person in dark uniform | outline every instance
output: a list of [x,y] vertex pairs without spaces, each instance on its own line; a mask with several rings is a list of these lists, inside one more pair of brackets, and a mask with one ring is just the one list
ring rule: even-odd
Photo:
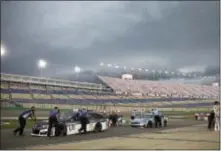
[[159,122],[159,127],[162,127],[162,113],[159,111],[158,110],[159,120],[158,118]]
[[131,120],[134,120],[136,115],[137,114],[133,111],[131,116]]
[[152,109],[152,113],[154,116],[155,129],[156,128],[158,127],[158,123],[160,127],[162,125],[159,111],[157,110],[159,109]]
[[30,110],[25,111],[20,114],[18,120],[19,118],[19,124],[20,126],[16,129],[13,131],[14,135],[17,135],[17,132],[19,132],[19,135],[22,136],[23,134],[24,129],[26,125],[26,120],[30,117],[34,120],[36,120],[35,112],[35,108],[33,105]]
[[118,115],[114,112],[113,111],[112,118],[112,125],[115,127],[117,125]]
[[60,109],[59,111],[58,107],[54,107],[54,109],[50,111],[49,116],[49,124],[47,136],[50,137],[51,137],[51,130],[54,124],[55,128],[55,136],[56,136],[60,135],[58,133],[58,117],[60,113]]
[[113,124],[113,115],[114,114],[110,113],[108,119],[109,117],[109,126],[112,126]]
[[81,128],[79,129],[79,133],[80,132],[84,131],[84,133],[87,133],[87,125],[89,122],[87,115],[87,110],[86,109],[82,109],[84,110],[80,111],[80,118]]
[[81,108],[80,110],[79,108],[76,114],[75,115],[74,121],[75,119],[75,121],[79,121],[80,120],[80,116],[82,112]]
[[208,128],[209,130],[213,130],[214,129],[214,125],[215,121],[214,122],[215,118],[215,114],[214,111],[211,111],[210,115],[208,117]]

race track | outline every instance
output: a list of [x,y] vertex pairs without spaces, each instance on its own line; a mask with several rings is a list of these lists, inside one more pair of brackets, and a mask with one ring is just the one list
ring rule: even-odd
[[60,137],[49,138],[37,137],[32,137],[29,135],[31,130],[27,130],[26,128],[25,133],[26,135],[21,137],[19,136],[14,136],[11,129],[1,129],[1,149],[24,149],[29,146],[45,145],[50,144],[54,144],[66,142],[77,142],[87,140],[91,140],[103,138],[114,137],[121,136],[125,136],[133,134],[137,134],[146,132],[155,133],[160,130],[166,129],[170,129],[189,126],[199,124],[206,123],[205,121],[185,120],[178,120],[174,121],[171,121],[167,124],[170,124],[165,128],[157,128],[159,129],[151,128],[132,128],[128,126],[111,128],[104,132],[100,133],[91,133],[85,134]]

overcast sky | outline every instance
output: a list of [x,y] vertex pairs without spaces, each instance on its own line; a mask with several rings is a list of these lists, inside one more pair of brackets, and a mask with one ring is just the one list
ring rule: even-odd
[[11,1],[7,2],[1,2],[1,38],[2,44],[7,48],[8,53],[2,60],[2,72],[36,75],[40,72],[36,67],[36,63],[38,59],[43,58],[50,62],[46,72],[51,75],[58,73],[64,74],[71,72],[72,66],[77,65],[84,68],[91,69],[95,69],[99,67],[99,63],[102,62],[137,68],[158,69],[162,70],[164,69],[175,70],[179,69],[182,71],[191,70],[201,70],[205,67],[219,67],[219,13],[219,1],[211,1],[169,2],[159,1],[147,2],[143,1],[139,2],[133,1],[124,2],[110,1],[89,2],[71,1],[64,2],[60,1],[36,2],[21,1],[21,2]]

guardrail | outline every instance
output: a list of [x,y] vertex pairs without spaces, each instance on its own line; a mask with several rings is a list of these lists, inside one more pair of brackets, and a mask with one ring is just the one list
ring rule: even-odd
[[[117,105],[113,106],[114,105],[105,105],[105,108],[104,105],[84,105],[86,106],[80,105],[59,105],[60,109],[67,110],[73,109],[74,108],[78,108],[85,107],[89,109],[96,110],[116,110],[114,109],[124,112],[130,112],[135,109],[138,110],[148,110],[155,107],[145,107],[133,106],[133,107]],[[13,106],[2,106],[5,104],[2,104],[1,109],[6,109],[23,110],[28,108],[28,109],[32,106],[34,106],[39,109],[49,110],[53,108],[55,106],[51,104],[34,104],[30,103],[23,105],[23,108],[21,108]],[[176,111],[181,112],[179,111],[186,112],[191,112],[196,111],[194,112],[206,111],[210,111],[211,109],[211,107],[207,107],[189,108],[161,108],[159,105],[159,110],[164,111]]]

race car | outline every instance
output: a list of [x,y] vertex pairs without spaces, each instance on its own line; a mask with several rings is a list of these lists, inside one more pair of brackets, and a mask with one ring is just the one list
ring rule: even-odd
[[[131,121],[131,124],[129,124],[133,127],[144,127],[148,128],[146,127],[152,128],[155,123],[154,117],[152,113],[144,113],[139,116],[135,116]],[[167,117],[163,115],[162,114],[161,119],[162,127],[166,127],[168,122],[168,117]]]
[[[69,135],[78,134],[79,132],[78,130],[80,129],[81,125],[79,120],[77,119],[76,118],[76,113],[78,112],[71,111],[67,113],[66,113],[62,116],[61,117],[58,125],[60,133],[58,134],[63,135]],[[89,125],[88,123],[87,126],[87,131],[90,132],[99,132],[104,131],[108,129],[108,119],[104,116],[98,113],[92,112],[88,112]],[[31,136],[47,136],[48,126],[48,120],[42,120],[44,121],[36,122],[34,126],[31,133]],[[55,128],[53,127],[52,129],[51,136],[55,136]]]
[[194,117],[196,121],[197,120],[203,120],[207,121],[210,114],[208,113],[195,113]]

